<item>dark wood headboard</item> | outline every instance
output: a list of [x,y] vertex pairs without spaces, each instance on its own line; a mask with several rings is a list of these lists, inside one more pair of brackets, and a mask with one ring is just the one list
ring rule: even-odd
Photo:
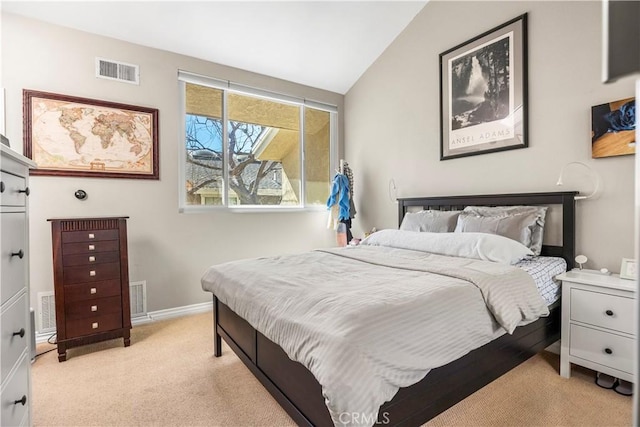
[[411,207],[417,207],[427,210],[461,210],[468,206],[486,206],[545,205],[562,205],[562,246],[543,245],[541,255],[562,257],[567,261],[568,269],[574,268],[575,248],[575,196],[579,193],[573,190],[566,192],[530,193],[492,195],[448,196],[405,198],[398,199],[399,209],[399,225],[407,212]]

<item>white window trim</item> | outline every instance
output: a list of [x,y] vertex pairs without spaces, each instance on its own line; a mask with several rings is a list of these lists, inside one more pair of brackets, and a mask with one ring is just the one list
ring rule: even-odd
[[[330,171],[337,168],[338,158],[338,110],[337,106],[316,101],[265,90],[189,72],[178,70],[178,75],[180,106],[180,117],[178,153],[179,168],[178,191],[179,200],[178,213],[203,213],[219,211],[245,213],[325,211],[327,206],[319,204],[307,205],[306,200],[306,188],[304,122],[305,107],[328,112],[331,114],[330,125],[330,148],[329,157]],[[227,113],[227,96],[229,92],[258,97],[289,104],[301,106],[300,111],[300,149],[301,181],[300,186],[301,202],[298,206],[254,205],[226,205],[229,192],[228,161],[223,161],[223,205],[187,205],[184,181],[186,170],[186,150],[184,149],[186,105],[186,83],[190,83],[223,90],[222,120],[225,125],[223,129],[223,141],[228,141]],[[228,145],[223,143],[223,154],[225,160],[228,156]]]

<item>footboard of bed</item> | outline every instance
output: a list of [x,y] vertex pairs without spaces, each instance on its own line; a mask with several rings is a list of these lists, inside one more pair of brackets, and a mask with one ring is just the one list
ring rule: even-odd
[[[378,424],[398,426],[417,426],[436,416],[539,352],[560,338],[560,308],[558,303],[547,317],[522,327],[517,328],[513,335],[506,334],[495,340],[442,367],[433,370],[421,381],[409,387],[400,389],[393,399],[380,408]],[[292,361],[281,348],[256,330],[214,296],[214,355],[221,356],[221,338],[223,339],[298,425],[332,426],[333,422],[324,401],[320,385],[315,378],[302,364]]]

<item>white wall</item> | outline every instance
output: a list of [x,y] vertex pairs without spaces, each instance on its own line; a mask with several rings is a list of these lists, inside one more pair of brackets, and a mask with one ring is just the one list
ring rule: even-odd
[[[128,215],[130,281],[147,280],[148,310],[152,311],[208,301],[212,295],[201,290],[199,279],[209,265],[235,259],[302,251],[335,243],[335,235],[326,228],[326,211],[291,213],[238,213],[178,214],[178,152],[184,145],[178,126],[181,120],[177,75],[179,69],[333,104],[342,109],[343,96],[192,58],[64,28],[9,14],[2,14],[2,85],[6,90],[6,130],[13,149],[22,153],[22,89],[29,89],[155,108],[159,108],[160,162],[160,181],[89,178],[31,177],[30,216],[31,272],[32,305],[36,307],[35,295],[40,291],[53,290],[51,234],[47,218],[77,216]],[[95,78],[94,63],[96,56],[140,65],[142,83],[138,86]],[[83,189],[90,195],[85,202],[73,198],[76,189]]]
[[[621,257],[633,258],[634,155],[591,160],[590,117],[591,106],[634,96],[634,81],[631,77],[609,85],[601,84],[601,2],[486,2],[430,1],[345,96],[345,157],[353,168],[355,177],[355,197],[359,214],[355,222],[356,234],[374,226],[378,228],[397,227],[397,205],[388,199],[388,182],[392,178],[396,181],[398,197],[576,190],[588,193],[593,189],[589,176],[579,167],[568,168],[563,187],[555,187],[562,165],[572,161],[581,161],[588,164],[602,176],[605,185],[599,198],[577,202],[577,251],[591,258],[588,266],[619,271]],[[528,11],[529,69],[529,148],[440,161],[439,94],[439,54]]]

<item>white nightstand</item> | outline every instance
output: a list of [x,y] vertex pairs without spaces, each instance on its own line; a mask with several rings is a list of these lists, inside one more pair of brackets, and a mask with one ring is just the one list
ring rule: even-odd
[[603,275],[572,270],[555,277],[562,281],[562,327],[560,376],[570,378],[570,364],[574,363],[628,381],[633,381],[636,326],[634,319],[634,311],[636,286],[635,281],[621,279],[616,275]]

